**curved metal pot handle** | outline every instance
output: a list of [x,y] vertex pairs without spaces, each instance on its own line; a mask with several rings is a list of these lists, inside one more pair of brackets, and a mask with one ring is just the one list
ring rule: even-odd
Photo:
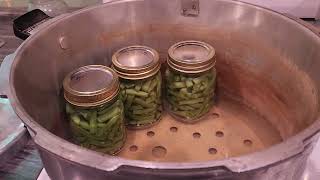
[[[5,139],[0,138],[0,139],[4,140],[0,142],[0,156],[4,162],[0,162],[0,165],[4,163],[5,161],[9,159],[17,152],[28,142],[29,138],[27,131],[24,125],[21,120],[16,114],[13,109],[13,108],[8,99],[9,94],[10,96],[9,81],[9,77],[11,66],[13,62],[14,54],[9,54],[11,55],[6,56],[2,62],[0,68],[0,88],[1,110],[1,116],[0,121],[3,121],[0,126],[4,125],[4,129],[5,128],[11,125],[13,129],[8,131],[5,135]],[[0,133],[2,136],[1,132]]]
[[11,55],[7,55],[2,62],[0,68],[0,97],[5,98],[9,95],[10,91],[9,90],[9,77],[11,66],[13,62],[14,54],[9,54]]
[[155,171],[151,170],[149,171],[144,168],[130,166],[124,165],[125,166],[121,166],[115,171],[120,174],[125,174],[128,178],[132,177],[136,177],[134,179],[150,178],[155,177],[166,179],[170,179],[181,180],[188,179],[192,176],[192,179],[211,179],[214,177],[218,177],[222,179],[230,179],[235,176],[235,172],[230,171],[230,170],[223,166],[219,166],[211,168],[195,169],[189,169],[181,171],[181,170],[166,169]]
[[39,9],[35,9],[20,16],[13,21],[13,30],[15,35],[21,39],[25,40],[26,39],[32,34],[33,34],[33,30],[39,25],[48,20],[52,18]]
[[[0,98],[6,98],[10,97],[11,92],[10,91],[9,79],[11,66],[12,66],[14,57],[15,57],[15,53],[12,54],[8,55],[7,55],[2,62],[0,66]],[[25,125],[23,126],[28,128],[27,129],[32,138],[33,136],[34,138],[35,133],[33,130]],[[21,120],[16,113],[15,112],[15,116],[19,119]],[[11,104],[7,104],[11,106],[13,105]],[[22,124],[22,121],[21,122]]]
[[[28,12],[20,16],[13,21],[13,29],[15,36],[16,36],[21,39],[24,40],[26,39],[35,32],[34,30],[40,25],[47,21],[51,19],[53,19],[54,18],[50,16],[46,14],[46,13],[39,9],[35,9],[33,10]],[[102,3],[105,4],[114,2],[118,1],[122,1],[120,0],[103,0]],[[69,13],[65,13],[63,14],[67,14]]]

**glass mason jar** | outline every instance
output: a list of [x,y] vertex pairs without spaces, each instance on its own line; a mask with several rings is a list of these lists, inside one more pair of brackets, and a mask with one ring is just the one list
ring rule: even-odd
[[109,67],[98,65],[90,65],[79,68],[68,74],[63,81],[64,95],[66,102],[66,113],[69,120],[71,132],[75,143],[87,148],[112,155],[117,154],[122,148],[126,139],[126,131],[124,123],[124,110],[122,102],[119,98],[119,81],[115,72]]
[[193,123],[201,120],[204,115],[209,112],[213,104],[213,99],[215,88],[216,75],[215,62],[215,52],[213,47],[206,43],[197,41],[184,41],[175,44],[169,48],[167,61],[168,67],[165,73],[165,78],[166,86],[165,90],[166,96],[166,107],[170,114],[178,120],[188,123]]
[[130,46],[119,50],[112,56],[112,68],[116,71],[120,78],[120,95],[124,104],[125,114],[125,121],[128,128],[134,129],[138,129],[150,127],[160,120],[162,111],[161,94],[161,87],[162,81],[161,77],[159,55],[155,50],[145,46]]

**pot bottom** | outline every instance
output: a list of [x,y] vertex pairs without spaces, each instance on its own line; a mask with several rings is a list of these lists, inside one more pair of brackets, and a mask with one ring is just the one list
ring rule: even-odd
[[177,121],[167,113],[163,114],[162,119],[158,124],[148,129],[138,130],[128,130],[127,135],[127,140],[122,151],[117,155],[124,158],[138,160],[169,162],[184,162],[201,161],[221,159],[236,156],[247,154],[264,149],[273,145],[281,142],[282,138],[276,128],[267,121],[245,105],[230,98],[223,96],[217,101],[216,105],[212,108],[207,116],[200,122],[193,124],[187,124]]

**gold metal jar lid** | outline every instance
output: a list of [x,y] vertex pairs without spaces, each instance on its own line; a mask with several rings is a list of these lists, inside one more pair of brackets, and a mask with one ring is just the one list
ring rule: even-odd
[[157,73],[160,68],[159,54],[153,49],[149,47],[143,46],[130,46],[119,50],[112,56],[112,61],[113,65],[112,67],[117,73],[121,78],[126,79],[134,80],[143,79],[152,76]]
[[119,91],[119,82],[117,74],[110,68],[105,66],[99,65],[89,65],[77,69],[68,74],[65,78],[63,82],[64,94],[65,99],[71,104],[81,107],[91,107],[98,106],[110,101],[115,97],[116,97]]
[[191,74],[204,72],[210,69],[215,66],[216,61],[215,56],[215,52],[214,48],[210,45],[206,43],[200,41],[196,41],[190,40],[189,41],[185,41],[179,42],[171,46],[168,51],[168,57],[167,62],[170,68],[179,72],[186,73],[191,73]]

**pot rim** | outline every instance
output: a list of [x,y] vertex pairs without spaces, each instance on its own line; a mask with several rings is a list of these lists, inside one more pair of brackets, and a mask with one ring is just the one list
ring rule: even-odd
[[[44,128],[36,122],[31,119],[33,119],[23,108],[17,97],[14,86],[14,70],[18,62],[21,58],[22,53],[27,46],[34,41],[35,37],[39,36],[44,33],[52,27],[70,17],[99,8],[104,8],[115,4],[140,0],[119,0],[121,1],[111,2],[101,5],[85,8],[69,14],[62,15],[41,25],[38,32],[32,35],[18,47],[14,55],[9,78],[10,93],[8,95],[11,104],[14,110],[22,121],[26,124],[31,135],[37,145],[41,148],[55,155],[78,164],[89,167],[106,171],[113,171],[123,166],[130,166],[144,168],[149,168],[163,170],[176,170],[197,169],[217,167],[221,167],[221,169],[238,173],[268,166],[278,162],[289,158],[302,152],[306,146],[310,143],[308,140],[316,135],[320,132],[320,120],[319,115],[312,125],[293,136],[282,142],[260,151],[244,155],[218,160],[195,162],[185,162],[181,163],[173,162],[159,162],[136,160],[131,160],[103,154],[83,148],[57,136]],[[307,33],[311,33],[320,41],[319,35],[316,34],[315,30],[300,22],[293,18],[288,17],[275,11],[248,3],[234,0],[216,0],[235,4],[241,6],[247,6],[269,13],[293,23],[299,28],[305,29]]]

